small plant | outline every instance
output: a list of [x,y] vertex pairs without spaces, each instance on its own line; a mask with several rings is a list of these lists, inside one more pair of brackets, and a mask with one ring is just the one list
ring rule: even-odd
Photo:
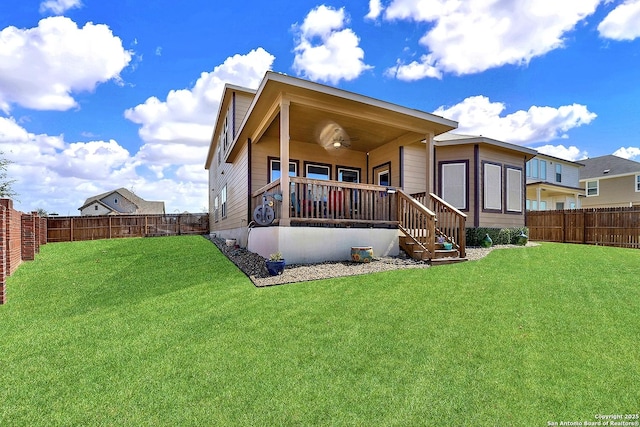
[[272,261],[279,261],[283,259],[281,252],[278,251],[269,255],[269,260]]

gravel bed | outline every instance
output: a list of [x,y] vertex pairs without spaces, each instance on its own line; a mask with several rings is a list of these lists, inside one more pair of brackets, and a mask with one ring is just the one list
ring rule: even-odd
[[[264,257],[242,248],[228,247],[224,239],[207,236],[236,266],[248,276],[255,286],[260,287],[346,276],[359,275],[392,270],[411,268],[426,268],[431,267],[427,262],[410,259],[402,250],[399,257],[376,257],[371,263],[335,262],[327,262],[316,264],[299,264],[287,265],[282,275],[272,276],[268,273]],[[501,245],[488,248],[472,247],[466,249],[468,261],[479,260],[495,249],[506,248],[522,248],[522,246],[510,245]],[[529,242],[527,246],[537,245]]]

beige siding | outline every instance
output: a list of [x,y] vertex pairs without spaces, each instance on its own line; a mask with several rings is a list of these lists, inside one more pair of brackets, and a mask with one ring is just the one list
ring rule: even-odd
[[233,164],[222,163],[218,166],[217,159],[210,171],[210,187],[211,192],[210,201],[210,214],[213,214],[213,201],[216,196],[220,197],[221,191],[226,184],[227,190],[227,215],[223,219],[220,211],[217,222],[213,219],[211,230],[224,230],[248,226],[247,215],[248,203],[247,199],[248,195],[247,183],[248,171],[248,148],[246,142],[243,144],[239,142],[242,147]]
[[[298,172],[299,176],[304,176],[304,165],[305,161],[315,163],[326,164],[331,166],[331,180],[337,180],[337,166],[356,168],[361,169],[361,180],[363,183],[366,179],[366,154],[361,152],[354,151],[346,149],[326,149],[315,143],[307,143],[292,141],[290,147],[290,157],[291,161],[298,161]],[[271,137],[266,137],[261,139],[259,143],[252,145],[252,191],[255,191],[268,183],[268,157],[279,158],[279,139]]]
[[403,173],[403,190],[409,194],[420,193],[426,191],[426,175],[427,171],[426,158],[426,144],[420,143],[404,146]]
[[[640,205],[640,192],[635,192],[635,175],[623,176],[624,177],[601,179],[599,181],[599,196],[586,197],[581,199],[581,207],[586,208],[611,207],[628,207],[634,205]],[[581,187],[585,189],[586,183],[581,181]]]
[[253,97],[248,94],[238,92],[234,92],[235,94],[235,129],[237,133],[241,125],[253,99]]

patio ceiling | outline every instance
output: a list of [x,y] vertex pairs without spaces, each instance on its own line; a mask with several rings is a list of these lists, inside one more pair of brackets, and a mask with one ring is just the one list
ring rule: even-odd
[[[404,142],[423,140],[429,132],[436,136],[455,128],[457,123],[432,114],[408,108],[338,89],[274,73],[268,73],[249,112],[249,116],[241,130],[240,139],[249,138],[255,143],[259,143],[263,136],[280,137],[280,102],[289,103],[289,135],[291,141],[327,144],[327,133],[333,135],[334,128],[339,128],[344,140],[350,143],[348,149],[367,152],[402,137]],[[324,137],[319,136],[324,128],[325,133]]]
[[[290,110],[290,126],[289,131],[291,141],[324,144],[331,143],[323,135],[332,133],[336,129],[341,129],[340,134],[344,136],[345,144],[350,146],[341,147],[363,152],[368,152],[389,142],[402,137],[412,138],[416,141],[424,139],[426,133],[419,133],[377,122],[372,122],[362,118],[342,115],[337,113],[321,110],[310,106],[291,103]],[[280,130],[279,113],[265,132],[266,136],[278,138]]]

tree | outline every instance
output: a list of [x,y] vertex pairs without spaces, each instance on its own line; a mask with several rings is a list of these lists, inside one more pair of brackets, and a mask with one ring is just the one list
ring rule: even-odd
[[4,153],[0,150],[0,198],[12,198],[18,195],[13,189],[12,185],[17,181],[15,180],[8,179],[8,174],[7,170],[9,165],[13,163],[13,162],[5,158],[4,157]]

